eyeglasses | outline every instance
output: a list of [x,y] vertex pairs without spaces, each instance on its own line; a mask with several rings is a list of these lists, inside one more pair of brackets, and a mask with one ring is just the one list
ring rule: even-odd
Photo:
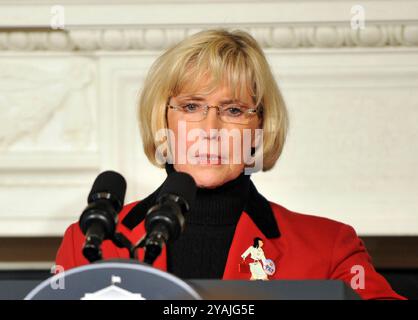
[[167,103],[166,107],[172,109],[181,113],[184,120],[190,122],[199,122],[205,119],[207,115],[210,108],[217,108],[217,113],[221,121],[226,123],[243,124],[248,124],[253,117],[258,114],[262,114],[262,108],[260,107],[252,108],[236,103],[225,104],[225,105],[210,106],[206,104],[194,102],[189,102],[185,103],[181,103],[179,106],[174,106],[168,103]]

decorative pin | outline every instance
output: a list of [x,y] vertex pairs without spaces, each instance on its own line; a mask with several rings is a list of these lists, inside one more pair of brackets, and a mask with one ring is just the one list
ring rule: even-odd
[[[249,247],[241,256],[243,260],[239,267],[239,272],[244,273],[251,273],[251,277],[250,280],[269,280],[268,276],[272,276],[275,272],[275,266],[274,262],[270,259],[266,259],[262,248],[264,244],[263,239],[256,237],[252,246]],[[254,261],[247,264],[245,263],[245,259],[246,259],[249,254],[250,258]],[[248,266],[250,267],[248,271]]]

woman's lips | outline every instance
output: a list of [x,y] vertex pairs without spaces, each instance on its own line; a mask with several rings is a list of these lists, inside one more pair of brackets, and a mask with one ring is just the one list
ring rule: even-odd
[[197,159],[199,164],[206,165],[218,165],[222,164],[222,159],[227,159],[218,155],[212,154],[203,154],[201,155],[197,155],[196,157]]

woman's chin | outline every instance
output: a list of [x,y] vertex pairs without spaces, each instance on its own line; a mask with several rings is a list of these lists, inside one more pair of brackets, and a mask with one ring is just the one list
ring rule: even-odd
[[225,179],[227,178],[225,174],[227,172],[223,172],[223,170],[220,170],[219,166],[216,168],[209,166],[204,166],[206,167],[202,170],[203,169],[195,170],[197,171],[191,173],[198,187],[203,188],[215,188],[220,186],[225,183]]
[[197,186],[201,188],[215,188],[220,186],[225,183],[228,178],[228,166],[224,165],[179,165],[175,165],[175,169],[178,171],[188,173],[193,177],[195,181]]
[[175,164],[174,166],[176,171],[183,172],[190,174],[194,179],[198,187],[203,188],[215,188],[220,186],[231,180],[237,178],[244,168],[236,165],[232,166],[228,164],[212,165],[187,165]]

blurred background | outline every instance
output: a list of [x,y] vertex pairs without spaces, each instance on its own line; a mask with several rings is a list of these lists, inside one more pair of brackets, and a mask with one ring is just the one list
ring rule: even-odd
[[170,45],[202,29],[213,28],[243,29],[249,31],[263,47],[284,96],[290,115],[290,132],[281,158],[272,171],[254,174],[253,179],[259,190],[270,200],[297,212],[324,216],[352,225],[365,242],[377,268],[399,293],[411,298],[418,298],[418,0],[370,0],[357,1],[333,0],[258,1],[238,0],[188,0],[88,1],[74,0],[48,1],[0,0],[0,278],[47,277],[66,226],[78,220],[95,177],[101,171],[111,169],[121,172],[129,182],[126,203],[144,198],[162,183],[166,173],[149,164],[143,153],[136,118],[137,99],[147,70],[159,54]]

